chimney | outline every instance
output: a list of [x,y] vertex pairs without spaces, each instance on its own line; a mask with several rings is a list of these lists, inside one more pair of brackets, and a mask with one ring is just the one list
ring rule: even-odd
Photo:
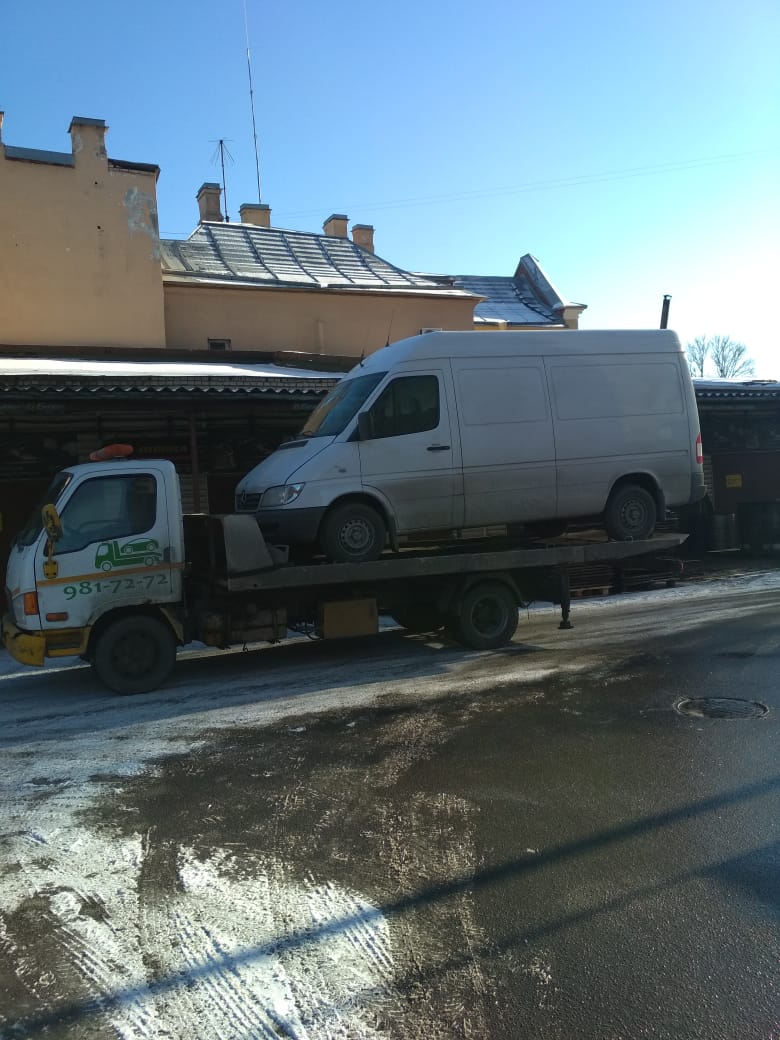
[[97,160],[104,168],[107,163],[107,157],[105,145],[105,136],[107,128],[104,120],[98,119],[74,116],[71,121],[69,129],[75,166],[85,162],[91,162]]
[[323,225],[323,231],[325,235],[346,239],[348,235],[347,227],[348,223],[348,216],[341,214],[333,214],[327,219]]
[[242,203],[239,210],[240,216],[240,222],[244,224],[251,224],[260,227],[267,228],[271,228],[271,207],[267,204]]
[[374,233],[374,228],[372,225],[360,224],[355,224],[352,228],[352,239],[354,244],[373,254],[374,252],[374,243],[373,239]]
[[208,221],[219,222],[223,221],[220,205],[221,193],[220,184],[212,182],[203,183],[197,193],[197,198],[200,214],[200,223]]
[[0,142],[2,138],[2,128],[4,117],[4,112],[0,110]]

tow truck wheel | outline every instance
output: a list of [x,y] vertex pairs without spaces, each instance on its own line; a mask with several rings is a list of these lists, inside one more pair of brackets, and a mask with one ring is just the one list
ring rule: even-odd
[[378,559],[384,548],[387,536],[386,526],[382,517],[376,509],[362,502],[347,502],[331,509],[324,518],[320,535],[320,545],[329,559],[335,562],[366,562]]
[[432,605],[423,603],[418,605],[407,605],[390,610],[390,615],[401,627],[412,633],[434,632],[442,628],[445,624],[445,620],[441,613]]
[[157,618],[144,615],[124,616],[115,621],[99,634],[91,658],[92,667],[101,682],[117,693],[125,695],[149,692],[159,687],[169,676],[174,668],[176,655],[176,644],[170,628]]
[[654,498],[646,489],[634,484],[625,484],[614,489],[607,503],[604,515],[605,525],[608,536],[614,540],[623,541],[640,540],[650,537],[655,527],[657,514]]
[[518,605],[515,595],[509,587],[499,582],[482,582],[471,587],[462,597],[458,611],[449,621],[448,629],[457,642],[472,649],[493,649],[509,644],[518,626]]

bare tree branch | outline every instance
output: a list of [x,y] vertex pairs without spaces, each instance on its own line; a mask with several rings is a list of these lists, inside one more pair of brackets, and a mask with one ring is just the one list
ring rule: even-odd
[[712,337],[698,336],[686,346],[686,354],[692,375],[696,377],[704,377],[706,364],[709,359],[717,377],[730,379],[751,376],[754,372],[754,363],[747,353],[747,348],[741,343],[734,341],[728,336],[717,335]]
[[691,372],[693,376],[704,377],[704,371],[705,363],[709,354],[709,343],[705,336],[697,336],[693,341],[687,344],[686,349],[686,353]]
[[746,345],[732,340],[727,336],[713,336],[709,342],[711,357],[718,376],[722,378],[736,378],[742,376],[748,376],[754,373],[754,362],[748,357]]

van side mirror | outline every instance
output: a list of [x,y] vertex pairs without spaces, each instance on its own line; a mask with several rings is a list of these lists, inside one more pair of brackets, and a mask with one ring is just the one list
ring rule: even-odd
[[55,542],[61,538],[63,532],[60,518],[55,506],[51,503],[47,503],[42,507],[41,514],[43,527],[50,541]]
[[359,413],[358,418],[358,432],[360,440],[368,440],[373,439],[374,435],[373,424],[373,419],[369,411]]

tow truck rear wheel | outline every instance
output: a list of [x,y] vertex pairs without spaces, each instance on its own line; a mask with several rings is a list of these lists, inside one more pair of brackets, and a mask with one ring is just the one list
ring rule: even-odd
[[502,582],[486,581],[474,585],[466,591],[461,600],[457,612],[448,621],[448,629],[457,642],[471,649],[494,649],[508,644],[516,631],[519,619],[517,600],[512,590]]
[[127,695],[149,692],[156,689],[170,676],[175,664],[176,646],[173,634],[168,626],[158,619],[147,615],[128,615],[113,622],[99,634],[91,658],[93,670],[102,683],[118,694]]

